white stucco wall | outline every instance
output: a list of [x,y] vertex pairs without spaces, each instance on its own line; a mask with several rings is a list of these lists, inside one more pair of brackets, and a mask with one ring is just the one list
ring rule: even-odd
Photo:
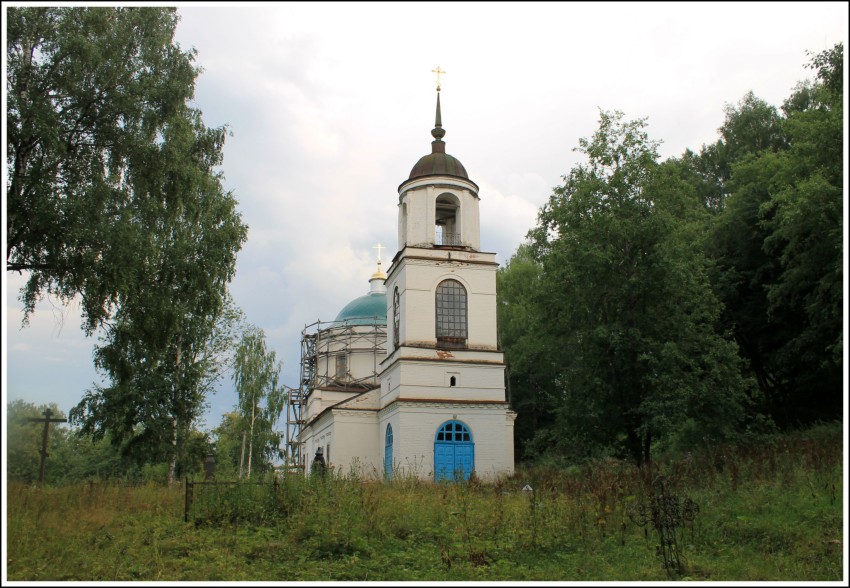
[[382,452],[378,445],[378,441],[375,433],[378,426],[378,411],[334,409],[334,435],[340,441],[335,445],[332,464],[336,472],[345,475],[354,473],[363,478],[371,478],[380,477],[382,472],[381,458]]
[[399,339],[400,345],[436,345],[436,288],[443,280],[452,279],[461,283],[467,292],[467,346],[471,349],[497,350],[496,299],[496,272],[495,253],[469,253],[449,250],[408,248],[391,269],[387,283],[388,291],[388,336],[387,355],[393,352],[393,291],[398,287],[400,304]]
[[438,197],[443,194],[450,194],[456,198],[459,204],[458,219],[460,223],[454,230],[460,233],[463,245],[476,250],[480,249],[480,227],[479,200],[476,187],[473,183],[447,176],[439,176],[419,179],[402,185],[399,197],[398,230],[398,248],[402,250],[405,246],[422,247],[434,246],[435,240],[436,202]]
[[[504,364],[485,364],[452,362],[448,360],[416,361],[399,359],[386,367],[381,387],[381,405],[384,406],[398,399],[435,399],[451,401],[483,401],[500,402],[505,401],[504,372]],[[451,377],[455,377],[455,386],[451,386]]]
[[[485,405],[399,402],[395,412],[396,422],[393,426],[395,439],[394,458],[401,475],[414,475],[426,480],[434,480],[434,444],[437,431],[442,424],[450,420],[462,421],[470,429],[473,438],[476,475],[482,479],[492,480],[502,476],[512,475],[514,471],[513,446],[513,415],[504,404],[489,404]],[[510,444],[510,451],[505,450]]]

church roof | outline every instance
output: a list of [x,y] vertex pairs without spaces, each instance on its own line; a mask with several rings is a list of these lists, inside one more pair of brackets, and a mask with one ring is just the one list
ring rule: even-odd
[[432,153],[419,159],[410,174],[409,179],[434,175],[444,175],[460,177],[464,179],[469,179],[468,175],[463,165],[457,158],[445,153]]
[[[387,275],[381,269],[381,261],[379,256],[377,262],[377,271],[370,277],[370,292],[349,302],[339,313],[335,320],[337,326],[364,325],[387,325],[387,303],[385,282]],[[380,254],[380,249],[384,247],[379,244],[378,249]]]
[[446,134],[441,124],[441,113],[439,91],[438,87],[435,128],[430,132],[434,138],[432,142],[432,153],[422,157],[413,168],[408,179],[438,175],[444,175],[457,177],[469,180],[468,174],[459,160],[445,152],[445,144],[441,138]]
[[387,321],[387,302],[386,293],[382,292],[371,292],[355,299],[350,302],[340,311],[335,320],[339,326],[346,325],[386,325]]

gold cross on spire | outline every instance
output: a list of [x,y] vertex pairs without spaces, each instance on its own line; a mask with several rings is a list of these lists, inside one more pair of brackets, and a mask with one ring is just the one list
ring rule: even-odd
[[440,83],[440,76],[441,74],[445,74],[446,72],[441,70],[439,66],[434,70],[432,70],[432,72],[437,74],[437,91],[439,92],[441,88]]
[[382,262],[381,261],[381,250],[386,247],[384,245],[379,244],[373,247],[373,248],[378,250],[378,263]]

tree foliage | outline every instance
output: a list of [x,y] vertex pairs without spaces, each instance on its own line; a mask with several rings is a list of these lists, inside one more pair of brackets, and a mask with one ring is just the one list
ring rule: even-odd
[[152,272],[148,254],[152,234],[164,234],[196,192],[188,186],[219,163],[225,129],[206,129],[200,121],[200,112],[189,107],[198,70],[193,64],[194,51],[185,52],[172,41],[178,18],[175,9],[147,7],[104,8],[11,7],[7,14],[8,229],[7,270],[28,273],[29,279],[21,294],[27,318],[38,300],[47,292],[66,302],[80,295],[87,333],[92,333],[114,310],[139,291]]
[[[51,426],[45,472],[45,483],[49,485],[105,480],[121,480],[136,482],[152,480],[163,482],[167,475],[167,464],[141,464],[123,455],[108,438],[95,439],[76,428],[55,422]],[[38,406],[18,399],[8,403],[6,411],[8,443],[5,465],[8,479],[32,483],[38,481],[43,429],[44,424],[31,422],[29,418],[42,418],[46,405]],[[186,465],[186,474],[201,472],[203,460],[210,447],[208,435],[193,429],[189,434]],[[63,414],[55,405],[50,405],[55,417],[62,418]]]
[[[675,434],[687,421],[699,422],[705,435],[719,440],[743,419],[744,386],[734,344],[718,332],[717,321],[721,308],[707,281],[707,260],[699,248],[699,232],[707,223],[707,214],[693,191],[672,169],[657,162],[657,144],[647,137],[644,120],[624,122],[622,112],[601,112],[599,128],[591,139],[581,139],[579,150],[588,156],[588,164],[575,167],[540,212],[538,226],[530,232],[532,253],[541,271],[536,295],[537,317],[550,359],[540,370],[549,376],[548,386],[556,421],[548,441],[563,450],[579,453],[595,450],[623,452],[640,463],[650,458],[651,440]],[[514,398],[523,397],[522,385],[512,387]],[[523,372],[537,372],[532,363]]]
[[540,291],[542,276],[542,265],[535,260],[530,244],[523,244],[497,274],[498,308],[497,306],[500,345],[505,354],[511,403],[518,416],[515,425],[515,455],[520,458],[537,454],[543,450],[539,445],[546,442],[546,434],[554,424],[554,414],[551,409],[557,400],[551,385],[558,371],[557,359],[549,350],[557,346],[556,339],[547,327],[547,317],[538,295]]
[[220,170],[226,128],[206,128],[200,111],[192,106],[195,78],[194,51],[183,51],[173,40],[178,17],[175,9],[151,7],[13,7],[8,10],[7,145],[8,239],[7,270],[28,273],[28,280],[21,293],[26,321],[39,298],[49,294],[66,303],[79,296],[87,335],[101,329],[101,343],[95,353],[95,364],[111,381],[111,385],[89,391],[69,416],[86,433],[108,439],[143,460],[171,458],[173,469],[204,403],[204,396],[225,365],[219,363],[232,310],[227,306],[227,286],[235,273],[236,254],[248,236],[232,194],[223,189]]
[[818,82],[800,84],[783,106],[783,116],[753,124],[770,128],[741,133],[737,119],[752,118],[748,104],[728,113],[725,128],[733,129],[721,140],[727,143],[746,143],[751,135],[759,133],[779,136],[771,145],[751,144],[748,150],[730,163],[729,192],[724,212],[717,219],[710,251],[717,262],[716,288],[726,307],[725,316],[757,378],[767,413],[782,426],[794,426],[820,419],[837,418],[841,410],[842,333],[843,169],[843,90],[842,77],[843,47],[839,45],[814,57],[810,65],[818,71]]
[[[53,418],[65,418],[64,414],[55,404],[39,406],[20,400],[14,400],[7,405],[6,416],[6,433],[8,442],[4,464],[8,478],[24,481],[30,483],[38,481],[43,440],[44,424],[30,421],[31,418],[44,418],[43,412],[49,408],[53,414]],[[46,462],[45,479],[49,482],[56,479],[55,465],[57,448],[66,438],[66,430],[55,423],[51,423],[49,428],[48,449],[49,458]]]
[[[111,327],[104,344],[95,351],[96,365],[111,378],[112,385],[90,389],[71,411],[71,422],[80,425],[81,432],[97,439],[108,438],[127,456],[141,463],[170,462],[169,481],[185,473],[187,467],[198,457],[186,455],[187,445],[206,406],[206,398],[232,366],[232,355],[242,314],[229,299],[215,317],[186,313],[175,322],[173,328],[167,330],[167,338],[162,345],[151,344],[149,337],[139,335],[144,329],[132,321],[135,315],[125,318],[120,309],[115,325]],[[149,325],[160,338],[166,326]],[[152,295],[152,301],[164,303],[159,297]],[[181,300],[178,296],[172,302],[176,307]]]
[[519,414],[516,424],[518,455],[528,457],[550,454],[579,458],[591,454],[624,454],[643,462],[654,448],[686,447],[818,421],[841,418],[843,342],[843,45],[811,56],[816,81],[802,82],[779,109],[748,93],[736,104],[727,106],[717,142],[660,163],[644,120],[627,122],[619,112],[602,112],[598,131],[578,145],[589,161],[572,169],[539,212],[538,224],[498,276],[500,338],[510,370],[511,401]]
[[279,377],[282,366],[276,359],[275,351],[267,350],[264,331],[254,326],[248,326],[243,333],[235,354],[233,380],[238,396],[237,409],[244,441],[243,446],[247,451],[247,462],[243,465],[244,452],[240,458],[239,474],[250,478],[255,446],[258,450],[258,456],[262,461],[261,466],[268,466],[275,457],[282,458],[280,432],[274,429],[284,408],[286,397],[284,388],[279,385]]

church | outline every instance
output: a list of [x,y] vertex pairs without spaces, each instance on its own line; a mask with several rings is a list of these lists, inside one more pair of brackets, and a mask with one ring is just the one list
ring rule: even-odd
[[336,472],[368,479],[407,476],[436,481],[475,477],[488,481],[514,474],[513,430],[516,416],[506,394],[504,357],[497,343],[496,254],[480,251],[479,190],[459,160],[447,153],[441,119],[439,74],[438,70],[436,117],[430,153],[420,158],[398,189],[398,248],[386,273],[382,271],[379,247],[377,269],[369,279],[369,292],[349,302],[332,321],[309,324],[302,333],[301,376],[299,388],[290,390],[287,412],[287,459],[308,472],[317,455]]

